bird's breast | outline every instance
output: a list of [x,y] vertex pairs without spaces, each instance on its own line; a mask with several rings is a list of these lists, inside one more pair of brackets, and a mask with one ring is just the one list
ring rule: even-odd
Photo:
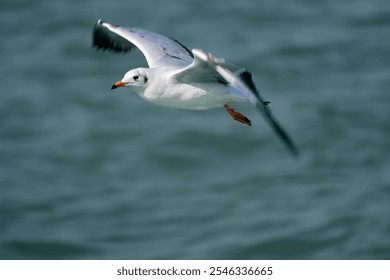
[[227,90],[225,85],[214,83],[198,83],[190,84],[180,83],[178,84],[170,84],[166,86],[156,87],[148,87],[140,96],[146,100],[157,105],[166,107],[184,109],[203,110],[217,107],[221,107],[227,102],[232,101],[232,97]]

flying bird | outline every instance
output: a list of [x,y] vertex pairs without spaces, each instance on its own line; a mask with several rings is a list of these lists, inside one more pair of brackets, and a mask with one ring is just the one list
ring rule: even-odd
[[129,52],[135,47],[139,49],[146,58],[149,68],[138,68],[128,71],[121,80],[115,82],[111,89],[122,87],[128,87],[144,99],[157,105],[173,108],[200,110],[223,107],[233,119],[248,126],[252,125],[251,121],[243,114],[235,110],[227,104],[238,102],[250,102],[270,125],[292,155],[298,155],[298,149],[291,138],[277,121],[269,108],[269,102],[263,99],[259,93],[252,79],[252,74],[245,69],[229,63],[201,49],[195,49],[191,50],[177,40],[149,31],[140,28],[119,26],[98,20],[93,29],[93,36],[92,45],[98,49],[109,50],[117,52]]

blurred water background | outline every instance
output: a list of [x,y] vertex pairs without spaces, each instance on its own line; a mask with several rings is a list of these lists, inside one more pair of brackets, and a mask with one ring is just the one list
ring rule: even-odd
[[[390,259],[390,2],[385,0],[291,1],[271,0],[211,1],[207,0],[131,1],[2,0],[0,4],[0,85],[0,259]],[[251,128],[231,120],[223,109],[204,111],[186,111],[162,108],[145,102],[130,91],[119,89],[113,94],[109,88],[129,69],[147,64],[139,51],[126,56],[91,49],[91,29],[99,18],[113,23],[144,28],[178,39],[190,48],[201,48],[250,70],[263,96],[270,101],[274,114],[295,139],[302,153],[298,160],[293,160],[267,125],[248,104],[237,107],[255,123]]]

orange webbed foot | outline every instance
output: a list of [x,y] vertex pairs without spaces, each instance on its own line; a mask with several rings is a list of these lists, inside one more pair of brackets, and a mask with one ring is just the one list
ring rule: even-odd
[[244,115],[239,112],[235,111],[234,109],[230,107],[226,104],[224,106],[227,111],[233,119],[241,123],[245,124],[249,126],[251,126],[251,120],[250,120]]

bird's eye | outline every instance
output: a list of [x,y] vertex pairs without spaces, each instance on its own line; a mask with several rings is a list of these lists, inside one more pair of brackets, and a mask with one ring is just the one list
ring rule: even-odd
[[133,78],[134,80],[138,80],[139,78],[138,74],[137,76],[136,74]]

